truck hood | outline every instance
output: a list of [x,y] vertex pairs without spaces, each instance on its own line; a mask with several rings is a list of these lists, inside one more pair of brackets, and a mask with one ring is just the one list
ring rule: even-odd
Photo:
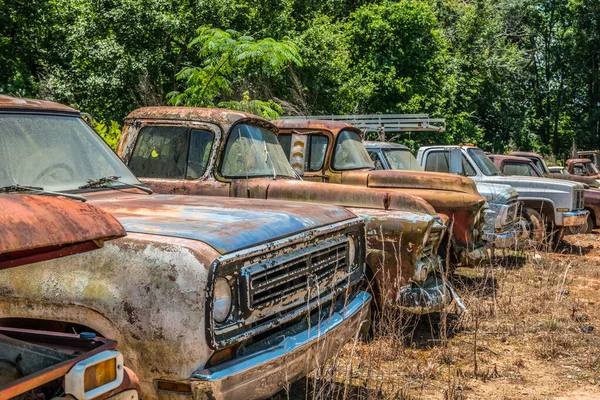
[[250,186],[255,185],[265,191],[267,199],[302,201],[334,204],[339,206],[387,210],[395,210],[436,215],[434,208],[424,200],[418,197],[383,189],[372,189],[364,187],[344,185],[333,185],[325,183],[303,181],[299,180],[269,180],[259,179],[250,181]]
[[503,184],[488,183],[482,182],[476,182],[477,188],[480,194],[487,198],[489,203],[500,204],[505,204],[512,200],[516,200],[518,197],[518,193],[512,186]]
[[96,207],[70,199],[37,195],[4,194],[0,196],[0,256],[0,269],[8,268],[92,250],[102,247],[104,241],[121,237],[126,235],[125,230],[111,215]]
[[582,189],[584,188],[582,184],[576,182],[559,180],[549,178],[535,177],[511,176],[487,176],[482,178],[485,183],[493,183],[511,185],[517,192],[526,191],[530,191],[533,189],[537,189],[541,191],[546,191],[551,190],[557,192],[571,193],[575,189]]
[[478,194],[477,189],[472,180],[458,175],[444,173],[420,171],[398,170],[361,170],[357,171],[349,171],[344,173],[344,178],[355,179],[364,174],[368,187],[393,188],[426,189],[442,190],[472,194]]
[[342,208],[324,205],[312,205],[308,208],[305,204],[280,201],[265,202],[261,200],[195,196],[123,194],[102,195],[98,196],[88,196],[89,201],[114,215],[123,225],[127,232],[183,238],[201,241],[209,245],[222,254],[254,246],[322,226],[354,218],[354,214]]

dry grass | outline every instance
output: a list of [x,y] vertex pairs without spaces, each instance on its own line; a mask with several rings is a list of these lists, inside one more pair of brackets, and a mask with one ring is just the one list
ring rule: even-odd
[[[532,251],[491,260],[487,265],[471,268],[459,268],[452,280],[468,309],[467,314],[461,314],[457,308],[448,312],[417,317],[405,315],[392,309],[382,310],[383,323],[376,326],[376,338],[369,343],[355,341],[346,345],[335,359],[292,387],[287,397],[294,399],[494,399],[551,399],[572,394],[578,398],[600,398],[600,308],[600,236],[567,236],[565,245],[553,252]],[[593,332],[584,332],[586,326],[594,326]]]

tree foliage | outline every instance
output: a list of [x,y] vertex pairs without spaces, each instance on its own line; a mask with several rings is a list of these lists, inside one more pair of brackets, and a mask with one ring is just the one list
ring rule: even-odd
[[241,109],[273,118],[280,114],[392,113],[426,113],[448,119],[446,134],[414,134],[400,139],[413,144],[473,142],[496,153],[517,148],[565,154],[574,142],[581,148],[600,148],[600,2],[594,0],[267,0],[256,3],[245,0],[91,0],[0,0],[0,93],[44,98],[69,104],[91,113],[109,133],[112,121],[120,122],[129,111],[140,106],[169,104],[219,106]]

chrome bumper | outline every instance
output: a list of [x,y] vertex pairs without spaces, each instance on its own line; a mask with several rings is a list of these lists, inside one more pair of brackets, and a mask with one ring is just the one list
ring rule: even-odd
[[582,225],[585,223],[589,213],[589,211],[585,210],[576,210],[578,211],[564,212],[563,215],[563,226],[567,227],[570,226],[577,226]]
[[401,289],[398,293],[396,301],[399,308],[414,314],[426,314],[441,311],[455,299],[461,308],[463,308],[462,302],[457,296],[452,284],[446,280],[445,284],[440,277],[432,276],[426,281],[422,287],[406,287]]
[[519,238],[522,237],[523,232],[523,228],[519,224],[515,224],[510,230],[501,233],[491,232],[484,231],[483,235],[483,239],[487,242],[492,244],[494,248],[498,249],[502,249],[509,248],[515,246]]
[[286,337],[278,343],[267,349],[232,360],[211,368],[195,372],[190,381],[195,398],[234,399],[250,399],[267,398],[280,391],[287,385],[301,378],[313,369],[323,364],[357,333],[368,312],[371,296],[365,292],[360,292],[344,309],[333,314],[318,325],[312,326],[308,329]]

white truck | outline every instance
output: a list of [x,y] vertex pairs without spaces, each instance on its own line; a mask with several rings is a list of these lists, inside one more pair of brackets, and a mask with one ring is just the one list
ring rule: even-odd
[[522,218],[527,222],[531,238],[536,241],[548,239],[550,243],[558,243],[562,237],[565,227],[577,226],[585,224],[588,214],[584,207],[584,187],[581,183],[535,177],[503,176],[497,167],[482,150],[472,145],[457,146],[443,145],[421,147],[417,154],[417,162],[427,171],[447,172],[464,175],[472,179],[477,183],[508,184],[519,192],[519,200],[523,203]]

